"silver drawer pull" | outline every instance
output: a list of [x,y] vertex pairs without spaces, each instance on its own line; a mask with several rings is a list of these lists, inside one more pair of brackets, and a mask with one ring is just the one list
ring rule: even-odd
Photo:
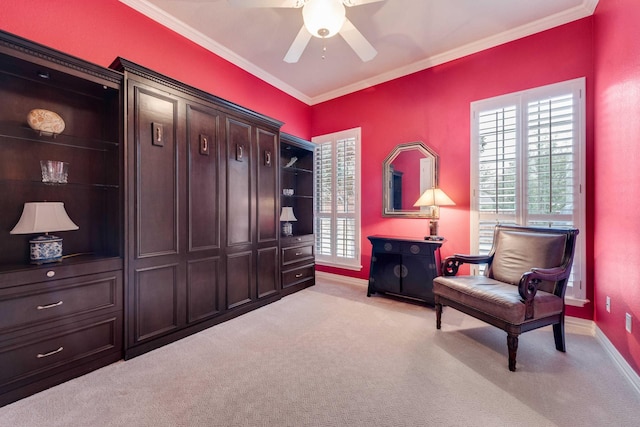
[[297,275],[296,273],[295,278],[299,278],[303,277],[303,274],[301,273],[298,274]]
[[62,346],[55,350],[48,353],[42,354],[43,353],[38,353],[36,357],[39,358],[44,358],[58,353],[62,351],[63,349],[63,347]]
[[63,302],[61,299],[59,302],[46,305],[39,305],[36,307],[38,311],[39,310],[43,310],[53,308],[59,306],[63,304]]
[[296,252],[295,255],[298,256],[303,255],[303,253],[301,252]]

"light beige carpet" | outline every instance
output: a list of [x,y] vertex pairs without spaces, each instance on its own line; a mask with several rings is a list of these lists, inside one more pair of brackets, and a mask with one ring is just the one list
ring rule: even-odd
[[434,309],[375,296],[367,299],[365,287],[355,285],[324,282],[275,303],[129,361],[116,363],[0,409],[0,426],[339,426],[635,426],[640,424],[640,397],[619,371],[593,336],[567,331],[567,353],[556,352],[550,327],[521,335],[516,373],[508,372],[505,333],[450,309],[445,309],[442,330],[436,331]]

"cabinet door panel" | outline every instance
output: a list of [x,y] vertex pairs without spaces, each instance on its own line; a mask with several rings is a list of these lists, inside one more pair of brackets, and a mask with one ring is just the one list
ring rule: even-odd
[[277,293],[279,286],[278,253],[278,247],[273,247],[271,248],[267,248],[259,249],[257,256],[258,257],[257,262],[258,267],[257,272],[257,282],[258,298],[262,298]]
[[187,105],[187,138],[189,142],[188,153],[188,196],[189,222],[189,252],[220,247],[220,180],[218,130],[219,120],[219,113],[212,110],[199,109],[195,106]]
[[213,316],[220,312],[219,287],[219,273],[220,259],[217,257],[188,262],[187,292],[188,306],[187,311],[188,321],[192,322]]
[[401,291],[400,284],[400,277],[405,274],[402,263],[402,256],[398,254],[377,253],[371,267],[371,278],[374,278],[373,286],[377,290],[398,293]]
[[231,309],[247,303],[251,301],[253,296],[254,271],[253,264],[253,258],[251,250],[239,253],[228,255],[227,260],[227,289],[226,293],[227,297],[227,308]]
[[433,280],[436,276],[437,270],[433,254],[425,254],[428,256],[407,256],[403,257],[403,264],[407,272],[406,276],[402,278],[402,292],[404,295],[411,296],[427,300],[433,302]]
[[134,342],[142,341],[174,330],[178,328],[178,297],[177,293],[178,281],[177,265],[168,265],[145,269],[137,270],[135,276],[134,321],[132,325],[135,329],[132,337]]
[[135,231],[138,257],[144,257],[178,252],[177,220],[178,216],[177,157],[175,135],[175,125],[177,113],[177,100],[168,98],[135,86],[135,107],[136,159],[137,164],[135,189],[136,195],[136,224]]
[[251,178],[252,174],[251,159],[251,128],[248,124],[228,118],[226,130],[227,134],[226,142],[227,162],[226,168],[227,172],[227,191],[226,195],[227,211],[227,246],[252,243],[252,191]]
[[258,242],[276,241],[279,233],[279,223],[278,202],[279,198],[278,181],[278,173],[277,160],[279,156],[277,151],[277,135],[258,128],[257,132],[258,144],[258,169],[257,189],[258,197],[257,204],[258,226]]

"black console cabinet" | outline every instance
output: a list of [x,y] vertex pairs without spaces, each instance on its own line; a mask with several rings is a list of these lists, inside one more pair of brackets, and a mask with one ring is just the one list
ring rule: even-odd
[[443,241],[430,241],[405,237],[385,236],[376,235],[367,237],[373,245],[372,252],[369,282],[367,296],[376,293],[387,293],[419,300],[434,305],[433,286],[433,279],[440,274],[440,248]]

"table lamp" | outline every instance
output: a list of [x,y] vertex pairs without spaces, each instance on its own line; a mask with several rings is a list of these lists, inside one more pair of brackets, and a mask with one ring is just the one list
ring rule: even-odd
[[292,226],[291,221],[298,221],[294,214],[292,207],[282,207],[281,215],[280,217],[280,221],[285,223],[282,226],[282,234],[287,237],[292,235]]
[[431,207],[431,215],[429,229],[430,227],[430,235],[425,237],[425,240],[444,240],[444,238],[438,236],[438,223],[437,219],[439,216],[439,206],[450,206],[455,204],[440,188],[432,187],[423,192],[419,199],[414,203],[414,207]]
[[41,264],[53,262],[58,262],[62,260],[62,238],[47,234],[50,232],[76,230],[79,228],[69,217],[62,202],[26,202],[24,206],[22,214],[18,222],[9,234],[26,234],[45,233],[29,240],[30,246],[30,258],[32,264]]

